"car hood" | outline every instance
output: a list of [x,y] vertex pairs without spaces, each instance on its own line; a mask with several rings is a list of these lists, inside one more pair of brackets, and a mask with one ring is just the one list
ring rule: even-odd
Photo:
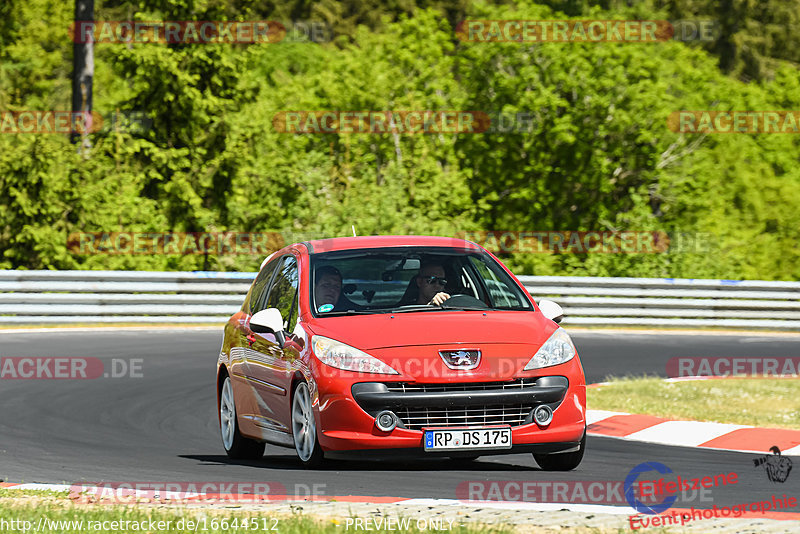
[[557,325],[536,311],[459,311],[455,310],[332,317],[312,320],[308,325],[313,334],[326,336],[365,351],[388,348],[439,345],[523,344],[538,348],[557,329]]

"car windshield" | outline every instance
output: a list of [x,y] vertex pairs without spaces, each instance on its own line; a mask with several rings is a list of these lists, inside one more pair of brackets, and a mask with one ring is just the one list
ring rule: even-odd
[[[422,312],[436,310],[532,310],[530,300],[494,259],[481,251],[444,248],[416,247],[363,249],[318,253],[311,256],[312,281],[310,301],[316,316],[374,313]],[[432,297],[442,291],[451,297],[443,302],[442,307],[429,304]]]

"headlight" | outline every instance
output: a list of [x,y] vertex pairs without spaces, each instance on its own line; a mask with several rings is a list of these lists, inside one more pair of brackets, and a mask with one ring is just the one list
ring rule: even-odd
[[524,370],[532,370],[557,365],[568,361],[575,356],[576,350],[569,336],[560,326],[539,349],[533,357],[524,368]]
[[388,374],[399,374],[398,372],[378,359],[360,350],[340,342],[323,336],[315,335],[312,339],[313,352],[319,360],[325,364],[338,369],[365,373]]

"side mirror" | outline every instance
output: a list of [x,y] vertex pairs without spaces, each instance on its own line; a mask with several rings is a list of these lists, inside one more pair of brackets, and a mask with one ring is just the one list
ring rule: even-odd
[[557,323],[560,323],[562,321],[564,313],[562,307],[556,303],[549,300],[543,299],[538,302],[539,309],[545,317],[552,320]]
[[285,340],[285,335],[283,331],[283,320],[280,311],[276,308],[269,308],[260,311],[253,315],[250,320],[250,329],[256,333],[270,333],[274,334],[280,346],[283,347]]

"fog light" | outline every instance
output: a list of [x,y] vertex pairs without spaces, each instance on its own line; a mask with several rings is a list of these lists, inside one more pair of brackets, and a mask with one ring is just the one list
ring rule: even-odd
[[537,407],[534,411],[534,418],[537,424],[541,426],[545,426],[549,425],[552,420],[553,416],[553,412],[550,406],[542,405]]
[[376,418],[376,427],[382,431],[388,432],[391,431],[396,427],[398,420],[396,415],[390,411],[386,410],[379,413]]

